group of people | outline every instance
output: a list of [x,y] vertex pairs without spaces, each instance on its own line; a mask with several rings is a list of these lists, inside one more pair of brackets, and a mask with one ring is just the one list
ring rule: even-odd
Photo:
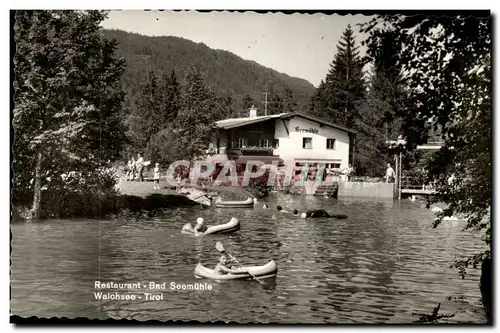
[[141,182],[144,181],[143,174],[144,164],[144,160],[140,152],[137,156],[137,160],[135,160],[133,156],[129,161],[128,161],[126,169],[126,181],[132,181],[136,180]]
[[[139,153],[136,161],[133,156],[128,162],[126,168],[126,172],[125,181],[136,181],[140,182],[144,181],[144,167],[148,165],[151,162],[145,162],[141,154]],[[160,164],[156,162],[154,170],[154,189],[160,189],[159,181],[160,179]]]

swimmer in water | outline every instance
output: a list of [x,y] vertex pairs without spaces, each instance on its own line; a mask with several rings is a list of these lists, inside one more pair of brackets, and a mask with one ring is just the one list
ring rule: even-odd
[[316,210],[311,210],[301,214],[301,218],[315,218],[322,217],[331,218],[344,219],[348,218],[348,216],[344,214],[329,214],[326,210],[320,209]]
[[263,209],[267,209],[268,208],[267,204],[264,204],[263,207]]
[[311,210],[301,214],[302,219],[303,218],[318,217],[331,217],[329,213],[326,210],[320,209],[316,210]]
[[288,211],[283,210],[283,208],[279,205],[278,204],[277,209],[278,211],[282,213],[288,213]]
[[294,209],[293,213],[294,215],[298,215],[298,210],[296,209]]

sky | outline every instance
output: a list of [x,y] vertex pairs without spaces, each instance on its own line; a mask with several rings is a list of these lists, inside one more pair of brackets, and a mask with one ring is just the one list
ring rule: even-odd
[[103,28],[118,29],[150,36],[175,36],[206,44],[209,48],[227,50],[247,60],[252,60],[262,65],[292,76],[305,79],[317,86],[326,75],[334,56],[338,42],[347,25],[351,25],[357,36],[356,42],[363,54],[365,49],[360,44],[363,36],[359,35],[357,24],[368,21],[370,16],[358,15],[293,14],[288,15],[279,13],[258,14],[254,12],[235,13],[225,12],[214,12],[202,13],[191,11],[178,12],[164,11],[111,11],[109,18],[102,23]]

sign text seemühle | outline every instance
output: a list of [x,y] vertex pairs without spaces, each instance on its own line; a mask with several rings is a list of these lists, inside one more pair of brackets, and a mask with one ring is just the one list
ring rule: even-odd
[[307,133],[318,134],[319,130],[315,128],[310,128],[304,129],[306,128],[300,128],[297,126],[296,128],[295,126],[295,131],[298,132],[303,133]]

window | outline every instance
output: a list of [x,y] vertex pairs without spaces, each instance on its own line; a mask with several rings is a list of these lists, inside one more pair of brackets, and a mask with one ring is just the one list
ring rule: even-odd
[[327,163],[326,165],[325,163],[325,168],[335,169],[339,169],[340,167],[340,163]]
[[303,149],[312,149],[312,138],[304,137],[303,140]]
[[336,140],[332,138],[328,138],[326,142],[326,148],[329,149],[334,150],[335,148],[335,146]]
[[269,148],[270,147],[269,142],[269,140],[267,139],[260,139],[259,142],[259,147],[265,148]]
[[279,149],[279,139],[274,139],[274,145],[275,149]]
[[243,138],[237,138],[239,139],[235,140],[235,147],[233,148],[242,148],[246,146],[246,140]]

